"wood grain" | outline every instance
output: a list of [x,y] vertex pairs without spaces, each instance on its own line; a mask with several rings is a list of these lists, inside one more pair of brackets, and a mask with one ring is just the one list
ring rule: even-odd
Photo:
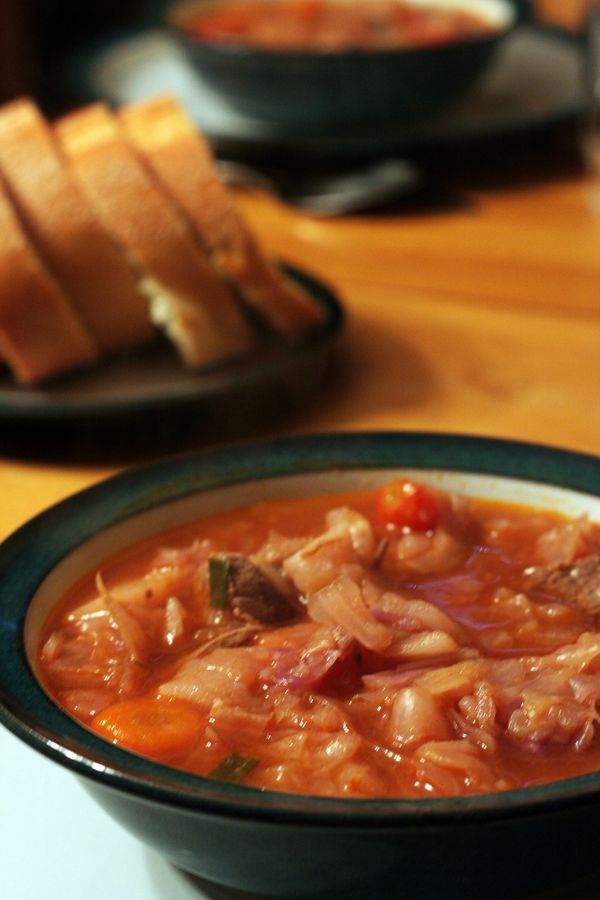
[[[322,397],[309,409],[287,420],[286,432],[374,429],[419,429],[490,435],[538,441],[596,453],[600,452],[600,217],[592,211],[590,196],[595,187],[592,178],[572,173],[566,177],[498,187],[461,189],[460,202],[437,210],[395,209],[383,214],[332,220],[313,219],[263,195],[246,193],[239,195],[239,205],[270,253],[306,268],[330,284],[339,294],[348,311],[348,326]],[[5,459],[0,462],[0,537],[51,503],[111,473],[115,466],[76,467]]]

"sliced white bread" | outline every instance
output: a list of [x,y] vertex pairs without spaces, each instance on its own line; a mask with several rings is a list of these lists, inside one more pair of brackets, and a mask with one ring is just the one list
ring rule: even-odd
[[1,181],[0,182],[0,353],[18,382],[25,385],[32,385],[94,361],[97,356],[97,349],[59,285],[47,269],[29,240]]
[[32,101],[24,98],[0,108],[0,169],[14,203],[39,254],[71,300],[88,330],[103,352],[119,351],[145,342],[156,335],[149,318],[147,300],[139,290],[131,268],[81,192],[63,161],[50,127]]
[[126,139],[116,116],[103,104],[97,102],[56,122],[54,129],[62,151],[83,192],[139,274],[141,287],[149,298],[152,320],[165,330],[188,366],[214,365],[248,350],[252,340],[249,324],[236,299],[234,293],[213,268],[205,254],[192,238],[184,220],[165,192],[160,189]]
[[323,319],[324,310],[311,296],[288,278],[267,258],[241,214],[227,186],[222,182],[210,148],[176,99],[170,96],[160,96],[123,107],[119,114],[129,139],[143,157],[159,182],[183,211],[217,269],[236,286],[244,299],[275,329],[290,339],[300,339]]

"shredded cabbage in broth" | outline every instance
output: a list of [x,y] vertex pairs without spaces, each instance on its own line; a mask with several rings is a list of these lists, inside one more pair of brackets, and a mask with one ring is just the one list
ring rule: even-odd
[[255,787],[308,794],[349,797],[419,797],[487,793],[538,784],[596,770],[599,764],[598,709],[600,698],[600,527],[585,517],[570,521],[552,513],[442,492],[428,485],[399,480],[374,492],[267,502],[192,523],[110,559],[58,603],[44,631],[38,659],[46,686],[61,707],[108,740],[174,767]]

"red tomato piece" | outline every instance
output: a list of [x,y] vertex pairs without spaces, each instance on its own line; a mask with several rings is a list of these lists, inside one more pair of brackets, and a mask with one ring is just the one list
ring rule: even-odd
[[426,485],[414,482],[408,479],[399,479],[380,488],[376,495],[376,511],[379,519],[384,525],[424,532],[434,529],[439,522],[441,514],[441,505],[435,491]]

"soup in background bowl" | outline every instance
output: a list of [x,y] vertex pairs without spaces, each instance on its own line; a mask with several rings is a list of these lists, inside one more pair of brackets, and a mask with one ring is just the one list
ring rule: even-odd
[[491,62],[497,46],[510,31],[516,19],[515,7],[507,0],[378,0],[372,3],[358,0],[186,0],[168,7],[167,23],[200,78],[243,114],[288,130],[321,128],[325,130],[343,124],[357,128],[377,121],[406,122],[433,115],[459,99],[475,82]]
[[[215,882],[265,896],[396,896],[399,878],[411,896],[518,896],[585,873],[593,864],[600,807],[595,762],[583,776],[576,760],[595,748],[595,609],[576,575],[576,561],[594,558],[600,517],[600,460],[550,448],[473,438],[406,434],[325,435],[232,447],[125,473],[58,505],[19,530],[0,549],[0,718],[22,739],[78,775],[92,794],[116,819],[179,866]],[[144,747],[118,745],[109,714],[140,674],[145,687],[124,697],[153,701],[151,666],[159,664],[158,686],[174,682],[189,663],[215,678],[198,704],[178,695],[172,702],[195,735],[212,726],[213,747],[195,772],[185,771],[172,745],[144,757]],[[205,551],[208,538],[213,542],[201,565],[209,624],[194,621],[194,632],[178,631],[187,611],[169,588],[154,608],[164,656],[143,644],[143,616],[124,597],[158,551],[154,574],[168,576],[173,552]],[[77,638],[97,626],[107,609],[112,618],[113,659],[127,657],[132,666],[114,669],[106,685],[117,693],[103,710],[94,709],[95,667],[78,656]],[[241,554],[262,569],[282,574],[298,588],[259,605],[249,587],[231,583]],[[367,737],[398,767],[421,760],[424,791],[387,789],[385,766],[368,770]],[[265,690],[248,692],[235,652],[257,650],[274,678]],[[71,691],[73,668],[88,680],[79,696],[54,699],[44,660],[58,659],[67,646],[58,693]],[[325,755],[311,784],[294,770],[313,743]],[[494,767],[513,748],[528,775],[512,782]],[[296,581],[324,576],[312,564],[330,569],[337,558],[338,572],[322,585]],[[266,703],[276,699],[277,729],[265,724]],[[68,616],[87,602],[87,627]],[[485,666],[468,685],[464,678],[481,662]],[[363,702],[379,692],[379,699],[368,713]],[[247,632],[224,640],[222,628]],[[272,524],[290,545],[276,544]],[[95,718],[107,712],[103,736]],[[80,722],[75,718],[88,700],[92,704]],[[450,751],[467,750],[460,765]],[[212,586],[209,558],[217,559]],[[478,612],[477,592],[488,601]],[[578,583],[575,597],[563,584]]]
[[453,5],[443,2],[435,4],[401,0],[281,0],[214,0],[201,6],[189,7],[188,13],[181,18],[181,27],[191,36],[207,42],[252,47],[276,51],[294,50],[307,52],[360,51],[400,48],[421,48],[480,38],[498,31],[498,26],[477,4]]

